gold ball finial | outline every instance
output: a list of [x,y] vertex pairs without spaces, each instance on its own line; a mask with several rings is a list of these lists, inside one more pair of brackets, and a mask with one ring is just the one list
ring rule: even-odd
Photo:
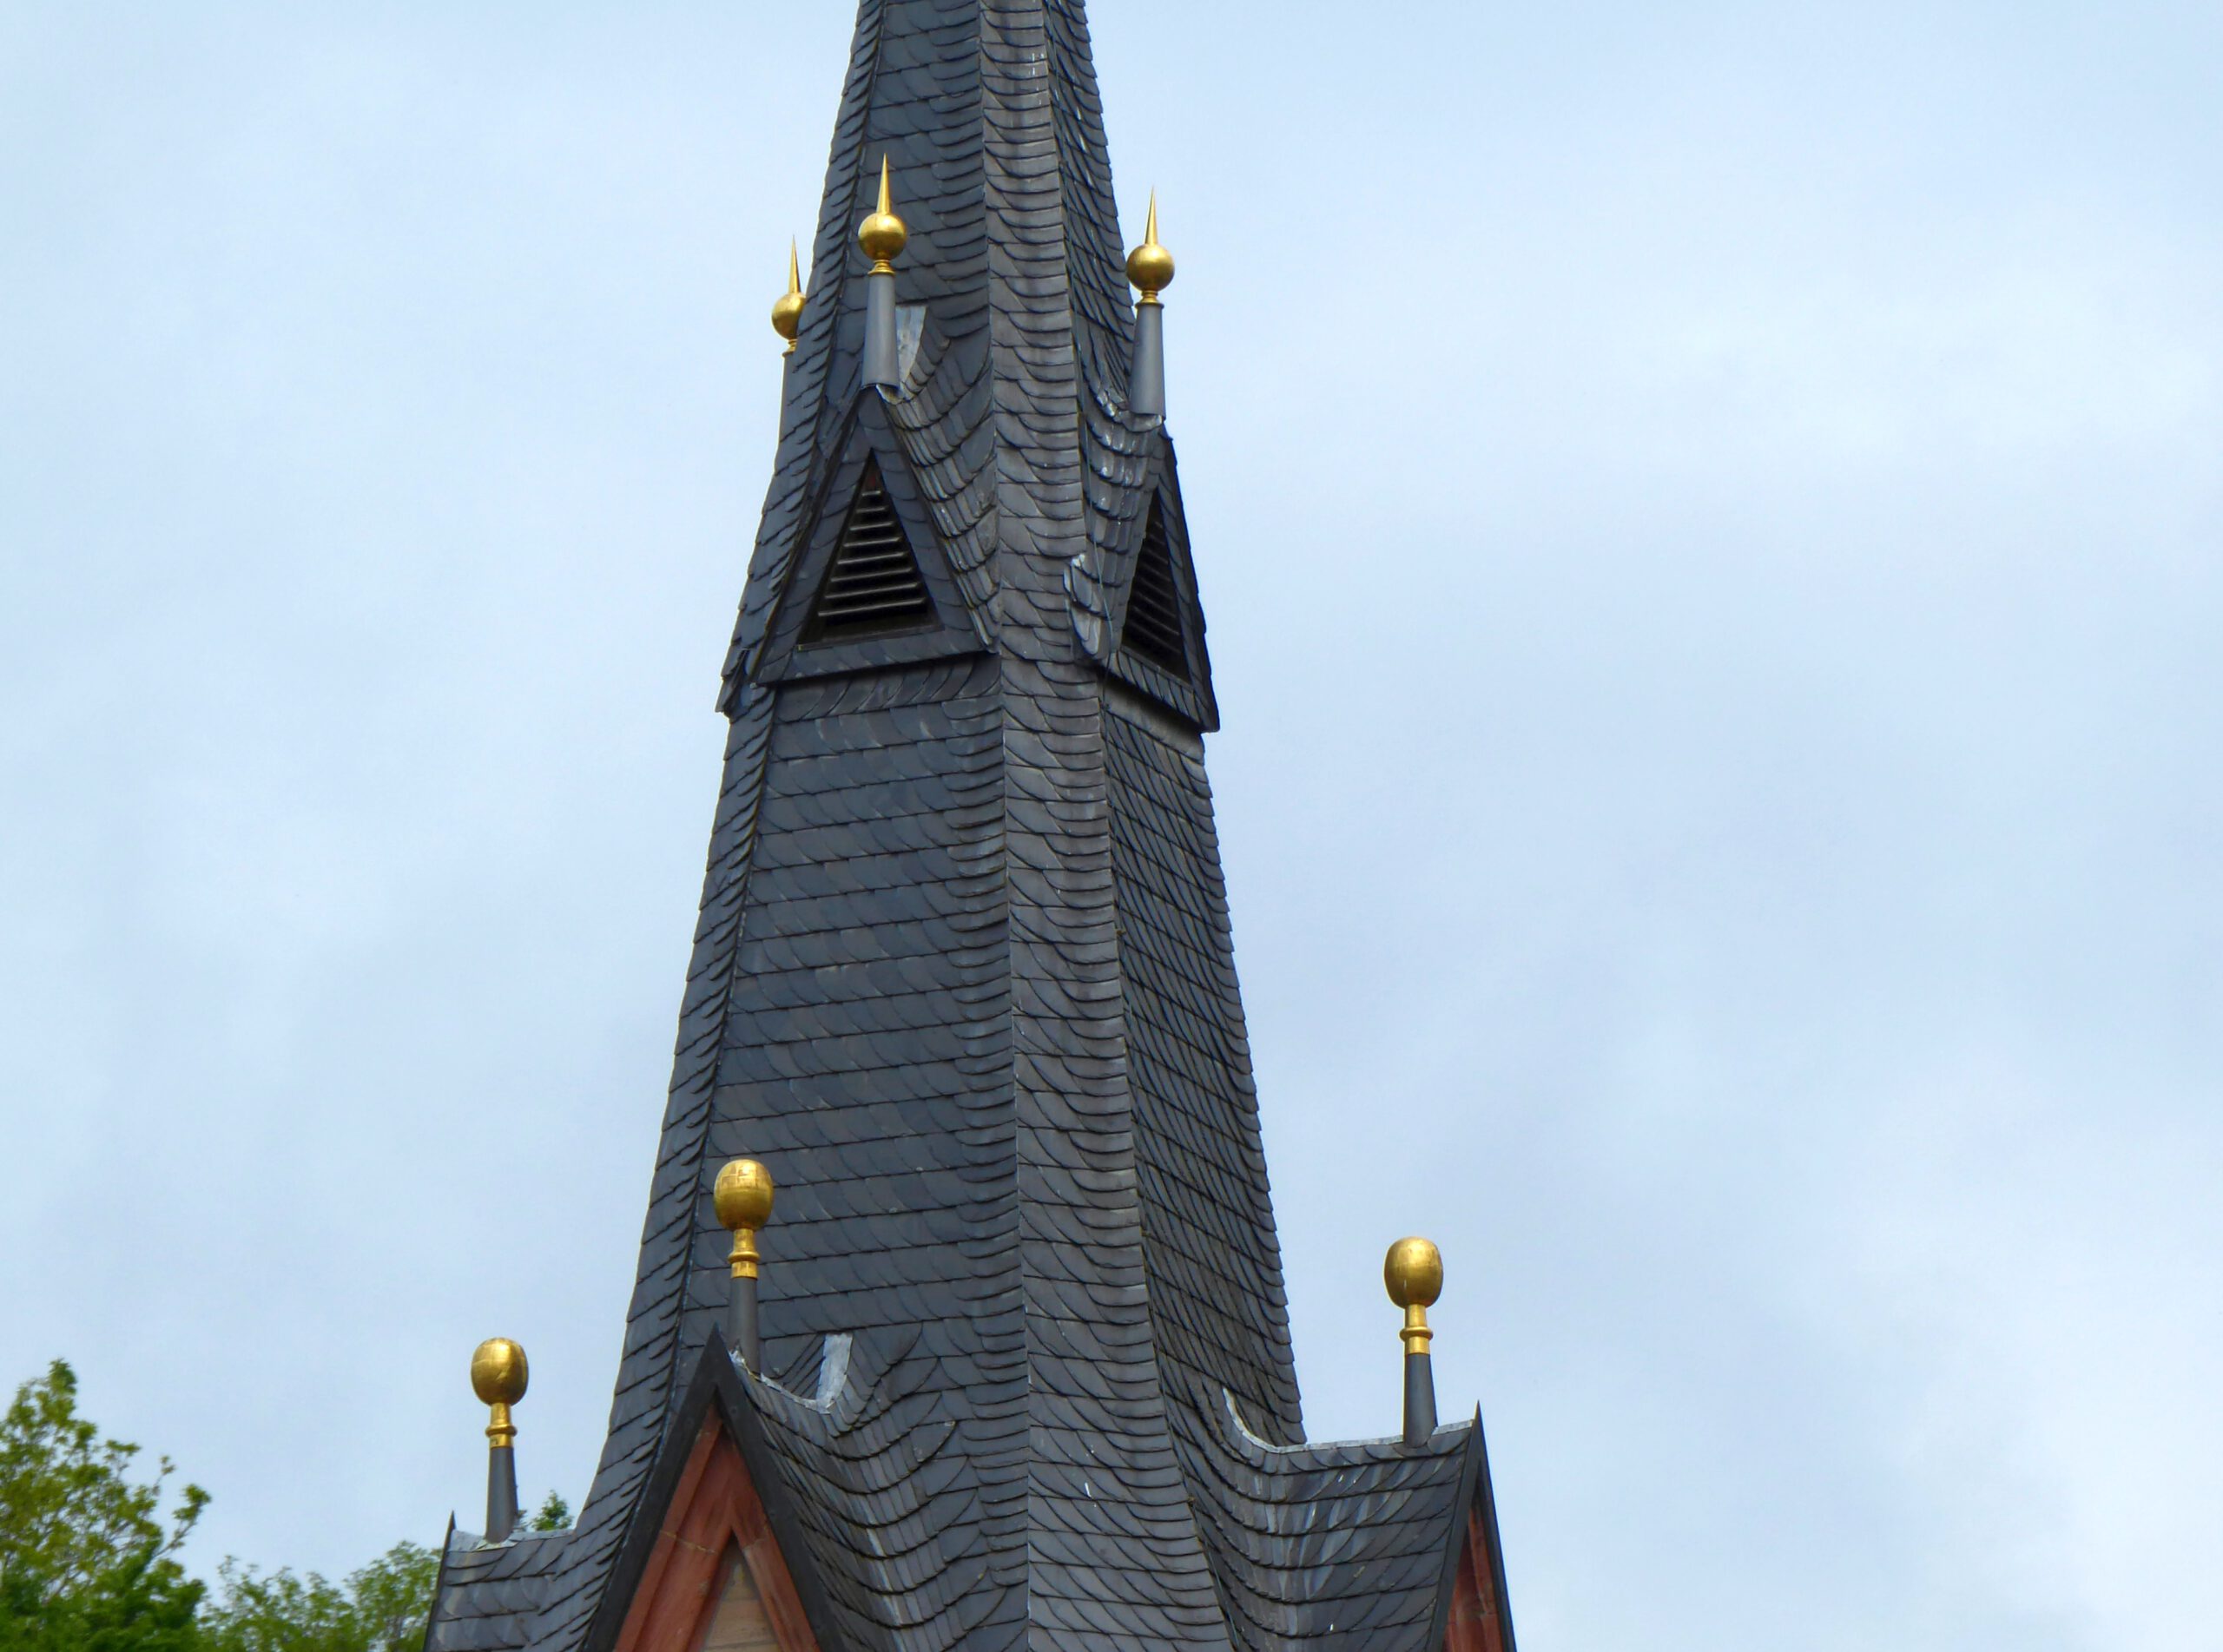
[[768,1220],[774,1208],[775,1187],[768,1168],[754,1159],[742,1158],[730,1161],[721,1168],[714,1185],[714,1202],[719,1223],[729,1230],[759,1228]]
[[1152,305],[1161,302],[1157,295],[1173,282],[1176,264],[1170,251],[1158,242],[1154,190],[1150,200],[1144,242],[1129,253],[1125,266],[1129,280],[1140,293],[1139,304]]
[[775,332],[787,342],[787,353],[793,352],[806,301],[799,274],[799,253],[795,243],[791,240],[789,277],[786,293],[775,301],[771,309],[771,322]]
[[530,1372],[525,1353],[520,1345],[510,1339],[498,1337],[484,1340],[475,1351],[471,1362],[471,1379],[476,1397],[485,1405],[508,1406],[518,1403],[526,1392]]
[[1388,1248],[1383,1272],[1385,1285],[1391,1301],[1405,1312],[1405,1325],[1399,1333],[1408,1355],[1426,1355],[1433,1334],[1427,1320],[1427,1309],[1439,1299],[1443,1281],[1442,1260],[1437,1247],[1424,1237],[1402,1238]]
[[1384,1262],[1384,1283],[1390,1299],[1400,1309],[1427,1308],[1439,1300],[1443,1282],[1442,1260],[1438,1247],[1428,1239],[1415,1236],[1401,1239],[1389,1247]]
[[766,1167],[755,1160],[742,1158],[730,1161],[722,1168],[714,1183],[713,1203],[719,1222],[735,1234],[729,1260],[733,1277],[757,1278],[760,1256],[754,1241],[755,1233],[768,1221],[774,1207],[775,1189],[773,1180]]
[[511,1445],[517,1432],[510,1411],[525,1395],[530,1372],[524,1349],[513,1339],[498,1337],[484,1340],[474,1352],[470,1367],[473,1391],[480,1401],[490,1407],[491,1415],[486,1434],[491,1444],[498,1448]]
[[862,220],[858,232],[859,247],[874,260],[873,273],[892,273],[892,260],[901,253],[907,242],[907,227],[892,209],[889,161],[884,154],[876,208]]

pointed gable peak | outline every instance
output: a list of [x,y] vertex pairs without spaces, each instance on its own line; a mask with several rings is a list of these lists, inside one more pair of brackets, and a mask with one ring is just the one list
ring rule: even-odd
[[645,1493],[636,1507],[618,1569],[620,1589],[606,1597],[587,1638],[593,1652],[821,1652],[833,1616],[777,1471],[777,1460],[750,1398],[749,1382],[721,1345],[707,1345],[664,1438]]

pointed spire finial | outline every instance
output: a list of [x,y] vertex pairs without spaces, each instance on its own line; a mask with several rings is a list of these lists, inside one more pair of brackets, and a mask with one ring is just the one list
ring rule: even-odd
[[1175,266],[1172,255],[1158,240],[1157,210],[1154,188],[1150,196],[1144,242],[1129,253],[1125,267],[1129,280],[1139,292],[1138,306],[1156,306],[1161,302],[1158,295],[1174,280]]
[[893,209],[889,157],[883,154],[876,209],[864,219],[858,231],[859,245],[874,261],[872,274],[893,274],[892,260],[902,251],[907,241],[907,227]]
[[771,307],[771,322],[775,332],[788,342],[785,353],[793,353],[807,299],[800,280],[798,248],[791,237],[790,262],[787,291]]
[[892,207],[889,158],[883,153],[877,208],[864,219],[858,230],[858,243],[873,262],[866,284],[867,309],[864,352],[861,365],[861,382],[892,392],[900,388],[901,374],[896,331],[894,259],[907,243],[907,227]]
[[1164,307],[1158,293],[1172,282],[1175,268],[1172,254],[1158,241],[1155,189],[1150,196],[1144,242],[1129,253],[1125,268],[1129,280],[1138,290],[1135,341],[1128,396],[1129,411],[1140,418],[1163,418],[1164,412]]

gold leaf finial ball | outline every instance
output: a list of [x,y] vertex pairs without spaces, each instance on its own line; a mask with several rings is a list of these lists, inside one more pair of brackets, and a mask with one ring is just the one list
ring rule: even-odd
[[475,1351],[471,1364],[471,1378],[474,1392],[480,1401],[488,1405],[518,1404],[525,1393],[530,1375],[525,1353],[521,1346],[511,1339],[497,1337],[483,1341]]
[[1130,283],[1140,292],[1155,294],[1171,285],[1175,273],[1175,260],[1169,250],[1151,238],[1128,253],[1125,268]]
[[1416,1236],[1402,1239],[1389,1247],[1384,1262],[1384,1281],[1389,1298],[1401,1309],[1431,1306],[1440,1295],[1443,1281],[1442,1260],[1437,1247],[1428,1240]]
[[806,302],[805,294],[799,291],[790,291],[782,295],[771,307],[771,324],[779,336],[791,344],[795,341]]
[[891,260],[901,253],[907,242],[907,227],[893,211],[875,210],[863,220],[858,232],[859,245],[867,257],[877,262]]
[[719,1222],[729,1231],[761,1228],[770,1216],[774,1203],[774,1183],[768,1170],[759,1162],[744,1158],[730,1161],[721,1168],[714,1185],[714,1205]]

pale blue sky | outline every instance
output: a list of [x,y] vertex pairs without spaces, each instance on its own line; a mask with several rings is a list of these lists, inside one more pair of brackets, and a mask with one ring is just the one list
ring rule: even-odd
[[[1389,1238],[1431,1232],[1449,1260],[1437,1351],[1446,1409],[1487,1405],[1516,1614],[1526,1649],[2207,1649],[2223,1609],[2223,16],[2211,5],[1187,6],[1102,2],[1092,21],[1129,234],[1153,183],[1181,274],[1169,298],[1170,392],[1227,728],[1210,746],[1311,1429],[1323,1438],[1395,1427],[1399,1351],[1377,1265]],[[11,3],[0,7],[0,1381],[69,1355],[101,1420],[169,1454],[216,1494],[198,1553],[340,1570],[478,1503],[482,1437],[464,1365],[481,1335],[520,1337],[535,1366],[520,1441],[525,1489],[582,1495],[603,1428],[717,773],[714,685],[770,457],[778,346],[764,322],[791,234],[808,239],[851,20],[848,5],[152,7]]]

